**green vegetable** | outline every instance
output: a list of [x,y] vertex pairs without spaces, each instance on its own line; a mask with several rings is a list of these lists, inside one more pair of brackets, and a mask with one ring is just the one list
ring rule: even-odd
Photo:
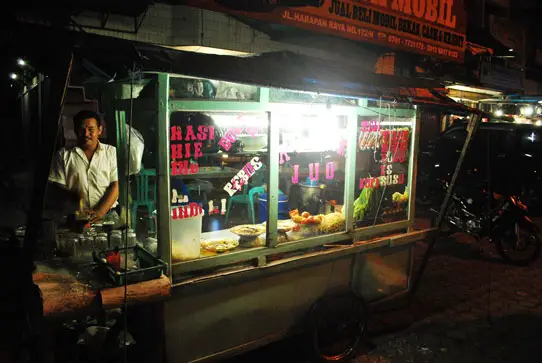
[[357,221],[363,220],[367,211],[373,190],[372,188],[363,188],[359,196],[354,203],[354,220]]

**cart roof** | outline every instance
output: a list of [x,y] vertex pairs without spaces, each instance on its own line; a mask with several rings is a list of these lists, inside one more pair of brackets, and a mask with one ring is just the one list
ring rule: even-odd
[[376,74],[350,65],[288,52],[266,53],[248,57],[240,57],[204,54],[182,51],[160,46],[79,32],[74,32],[29,25],[24,25],[13,38],[26,45],[25,50],[35,45],[34,52],[46,53],[45,66],[50,66],[57,48],[73,49],[74,54],[84,60],[83,64],[100,74],[108,82],[107,75],[118,79],[128,75],[132,69],[149,72],[161,72],[264,86],[357,97],[380,98],[469,111],[466,107],[439,93],[435,89],[442,89],[442,82],[433,80]]

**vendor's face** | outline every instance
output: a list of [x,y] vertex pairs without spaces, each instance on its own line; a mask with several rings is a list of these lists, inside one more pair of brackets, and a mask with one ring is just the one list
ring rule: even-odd
[[81,122],[76,132],[78,141],[78,145],[83,148],[87,148],[96,147],[98,143],[99,138],[102,133],[102,127],[95,118],[89,118]]

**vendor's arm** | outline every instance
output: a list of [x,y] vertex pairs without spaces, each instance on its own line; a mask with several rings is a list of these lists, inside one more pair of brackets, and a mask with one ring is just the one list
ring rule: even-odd
[[91,222],[94,223],[98,221],[106,215],[111,209],[117,200],[119,195],[119,190],[118,181],[114,181],[116,182],[111,183],[99,204],[91,212]]
[[118,175],[117,165],[116,150],[113,146],[108,150],[109,170],[109,174],[110,184],[100,202],[94,209],[91,213],[91,222],[97,222],[107,214],[115,204],[117,202],[119,194]]

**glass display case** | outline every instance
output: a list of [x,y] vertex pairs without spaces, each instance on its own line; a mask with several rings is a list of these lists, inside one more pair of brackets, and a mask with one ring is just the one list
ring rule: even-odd
[[[279,89],[231,84],[227,86],[249,93],[251,97],[231,98],[221,97],[214,91],[203,97],[173,95],[171,89],[189,81],[166,75],[161,76],[169,79],[167,110],[161,109],[167,114],[168,146],[162,149],[169,155],[169,187],[168,212],[161,215],[170,217],[171,260],[174,272],[183,273],[261,256],[301,251],[332,243],[362,238],[391,230],[406,230],[412,221],[409,207],[413,162],[413,135],[416,125],[416,111],[413,106],[379,102],[376,108],[368,100]],[[219,86],[219,82],[212,80],[197,80],[202,84]],[[273,251],[265,252],[265,247],[273,247]]]
[[[116,147],[119,190],[116,225],[105,231],[102,223],[98,223],[92,246],[99,244],[101,249],[114,247],[111,240],[121,247],[128,238],[107,235],[107,244],[101,234],[117,228],[130,237],[130,244],[141,246],[173,267],[173,273],[183,273],[265,257],[279,258],[320,248],[325,245],[363,240],[383,232],[405,230],[412,222],[410,206],[413,170],[413,136],[416,131],[416,110],[412,106],[330,95],[271,88],[163,74],[148,74],[131,81],[114,83],[108,86],[103,107],[104,126],[109,132],[101,141]],[[69,254],[74,249],[67,246],[68,237],[59,237],[59,253]],[[88,260],[94,247],[83,253]]]

